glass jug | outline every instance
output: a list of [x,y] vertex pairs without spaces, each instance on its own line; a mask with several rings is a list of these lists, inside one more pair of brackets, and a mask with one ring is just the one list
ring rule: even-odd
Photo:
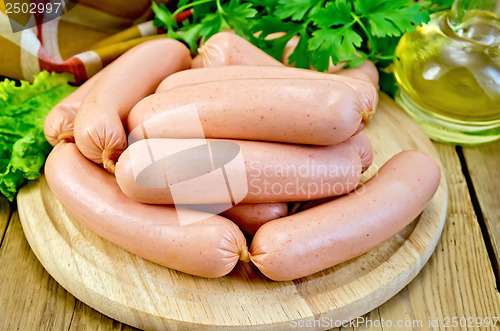
[[463,145],[472,145],[489,142],[500,138],[500,22],[498,14],[500,9],[500,1],[455,0],[451,10],[433,14],[429,23],[416,28],[415,32],[404,34],[395,51],[394,73],[400,87],[395,99],[423,128],[428,135],[435,140]]

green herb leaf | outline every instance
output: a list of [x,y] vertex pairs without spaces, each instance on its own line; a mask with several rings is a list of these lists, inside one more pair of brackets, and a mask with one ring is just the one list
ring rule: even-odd
[[[269,15],[261,18],[257,21],[250,32],[250,34],[246,36],[250,41],[276,59],[281,61],[284,49],[289,40],[297,34],[298,34],[302,27],[302,25],[291,21],[283,21],[275,17]],[[283,35],[269,39],[269,35],[274,34],[275,33],[279,33]],[[252,36],[257,34],[259,38],[252,38]]]
[[373,1],[365,0],[356,0],[357,7],[359,11],[366,19],[369,23],[372,34],[377,37],[395,36],[399,36],[408,31],[413,31],[413,24],[420,24],[429,20],[429,16],[427,12],[423,11],[421,5],[414,3],[410,0],[388,0],[380,1],[377,7]]
[[311,16],[312,21],[320,28],[325,29],[338,25],[349,25],[353,22],[353,18],[351,15],[352,9],[350,4],[345,0],[339,0],[327,3],[325,7],[317,10]]
[[299,41],[295,49],[290,55],[288,59],[289,63],[293,63],[295,67],[307,69],[311,68],[310,67],[310,61],[308,52],[309,42],[309,37],[306,31],[303,31],[299,36]]
[[276,7],[274,11],[274,16],[282,20],[290,18],[295,21],[299,21],[303,19],[309,10],[315,5],[316,5],[317,1],[313,0],[297,0],[293,1],[285,0],[278,0]]
[[223,7],[227,21],[237,34],[243,36],[248,34],[248,31],[252,31],[252,27],[255,23],[253,19],[259,12],[254,8],[253,8],[251,3],[246,3],[240,4],[240,1],[236,0],[232,0],[226,7]]
[[328,54],[331,56],[321,56],[325,58],[318,59],[312,63],[315,68],[320,71],[324,71],[328,69],[330,57],[331,57],[334,64],[336,64],[342,61],[350,61],[356,57],[356,47],[360,46],[363,39],[359,34],[350,28],[350,25],[346,25],[338,28],[323,29],[313,32],[313,36],[309,41],[309,51],[318,51],[322,54]]
[[394,98],[398,89],[398,87],[394,74],[386,72],[382,70],[379,70],[379,75],[380,89],[386,93],[391,97]]
[[356,14],[358,15],[369,14],[373,12],[378,12],[381,8],[383,11],[383,6],[385,2],[384,0],[380,1],[360,0],[354,0],[354,6],[356,10]]
[[286,34],[280,37],[272,39],[259,39],[254,43],[259,46],[260,44],[260,48],[265,49],[266,52],[274,58],[279,61],[281,61],[285,46],[288,42],[295,34]]
[[52,107],[75,89],[67,83],[72,76],[68,74],[50,74],[45,71],[35,76],[33,84],[26,82],[21,82],[21,86],[15,86],[15,82],[7,79],[0,83],[0,192],[12,202],[19,188],[28,180],[36,179],[40,175],[40,171],[51,148],[43,135],[43,124],[46,116]]
[[[180,0],[179,7],[193,7],[193,16],[178,28],[173,16],[164,5],[153,5],[156,16],[154,24],[163,24],[168,30],[168,36],[184,40],[195,53],[199,41],[203,36],[206,40],[212,35],[226,28],[230,28],[275,58],[281,60],[286,43],[295,35],[300,34],[300,41],[288,60],[298,67],[307,68],[311,65],[319,71],[328,70],[330,60],[335,64],[345,61],[347,67],[356,67],[366,59],[372,60],[380,70],[387,67],[392,61],[395,46],[402,34],[413,30],[415,26],[429,21],[429,13],[450,8],[454,0],[324,0],[320,1],[312,0]],[[394,81],[389,79],[390,73],[382,75],[381,84],[391,91]],[[278,37],[268,38],[272,33],[281,33]],[[387,79],[388,83],[384,84],[383,79]]]
[[205,16],[201,22],[201,28],[199,32],[201,36],[204,36],[206,40],[216,33],[220,32],[222,29],[223,24],[222,17],[219,13],[215,13],[213,14],[209,14]]
[[154,1],[152,4],[152,9],[155,14],[155,17],[153,23],[156,27],[168,29],[172,29],[172,28],[177,26],[175,19],[172,14],[164,4],[160,4],[159,7]]
[[203,25],[192,25],[185,29],[181,31],[180,30],[180,35],[179,35],[182,40],[184,40],[189,47],[192,53],[197,53],[198,46],[198,42],[200,38],[202,35]]

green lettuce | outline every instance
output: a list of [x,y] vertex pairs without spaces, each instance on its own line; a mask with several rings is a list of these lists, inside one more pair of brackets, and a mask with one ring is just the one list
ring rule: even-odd
[[32,84],[22,80],[20,86],[16,86],[16,82],[8,79],[0,82],[0,193],[12,201],[15,197],[20,187],[25,184],[27,180],[32,180],[40,177],[40,171],[51,148],[50,144],[46,140],[43,133],[43,123],[49,111],[61,100],[76,89],[67,83],[73,78],[70,74],[60,74],[43,71],[35,76]]

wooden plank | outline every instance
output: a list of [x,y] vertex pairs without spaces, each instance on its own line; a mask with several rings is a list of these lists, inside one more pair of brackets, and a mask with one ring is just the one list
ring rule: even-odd
[[490,239],[497,263],[497,268],[500,263],[500,206],[499,208],[500,196],[499,190],[500,184],[500,141],[476,147],[464,147],[463,152],[469,171],[484,219],[487,231]]
[[[435,143],[445,169],[449,190],[449,200],[447,221],[440,241],[434,253],[427,264],[416,278],[401,292],[379,308],[381,319],[395,321],[403,319],[422,321],[424,330],[429,328],[429,322],[438,319],[440,330],[444,327],[444,318],[461,317],[471,318],[498,317],[500,312],[500,293],[496,290],[494,274],[470,198],[467,185],[461,169],[460,161],[453,146]],[[400,330],[413,330],[419,328],[413,327],[404,328]],[[500,320],[496,325],[500,326]]]
[[[113,320],[82,303],[63,288],[46,272],[33,253],[26,240],[16,211],[13,215],[0,251],[0,283],[2,287],[0,295],[0,330],[121,330],[135,330],[133,328]],[[9,213],[8,202],[0,200],[0,229],[4,228],[7,223]]]
[[100,331],[109,330],[113,331],[117,330],[124,331],[128,331],[139,330],[132,327],[114,320],[100,313],[78,300],[76,304],[74,313],[69,330],[70,331]]
[[3,244],[0,248],[0,283],[2,287],[0,295],[0,330],[67,330],[70,324],[71,318],[75,304],[75,298],[61,287],[43,268],[31,250],[24,236],[17,212],[13,215],[5,235]]
[[349,324],[350,330],[365,331],[382,331],[383,329],[379,323],[381,319],[379,308],[377,308],[355,320],[354,320]]
[[8,200],[3,197],[0,197],[0,246],[3,241],[2,240],[4,237],[5,232],[7,228],[9,220],[11,213],[10,206]]

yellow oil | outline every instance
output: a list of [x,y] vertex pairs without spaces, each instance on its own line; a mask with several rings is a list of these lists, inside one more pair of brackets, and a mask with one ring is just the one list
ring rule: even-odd
[[470,14],[458,29],[452,29],[448,23],[446,12],[436,13],[429,23],[402,37],[396,49],[394,71],[400,87],[396,100],[417,120],[428,134],[435,140],[467,145],[487,142],[500,138],[500,25],[497,17],[490,13],[478,11]]

